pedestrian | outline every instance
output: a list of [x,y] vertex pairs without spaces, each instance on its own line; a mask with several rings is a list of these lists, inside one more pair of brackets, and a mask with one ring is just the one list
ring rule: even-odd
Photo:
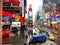
[[2,28],[3,26],[3,30],[7,30],[10,29],[10,23],[8,19],[6,18],[5,20],[4,18],[4,22]]
[[31,27],[29,31],[28,29],[28,39],[29,37],[30,39],[33,34],[33,29]]

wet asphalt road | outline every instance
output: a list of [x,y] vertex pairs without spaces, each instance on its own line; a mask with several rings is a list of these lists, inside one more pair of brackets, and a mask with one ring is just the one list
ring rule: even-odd
[[[22,36],[20,36],[20,33],[18,36],[14,36],[14,34],[12,34],[13,36],[6,37],[2,39],[2,44],[5,45],[25,45],[23,44],[27,42],[27,38],[25,38]],[[60,33],[58,36],[54,41],[55,42],[48,40],[45,42],[40,45],[47,45],[45,44],[50,45],[60,45]],[[34,43],[33,45],[35,45]],[[38,44],[37,43],[37,45],[38,45]]]

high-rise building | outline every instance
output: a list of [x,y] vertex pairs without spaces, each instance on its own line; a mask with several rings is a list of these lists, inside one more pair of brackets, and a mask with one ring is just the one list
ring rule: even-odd
[[33,16],[32,5],[29,5],[28,14],[28,25],[31,24],[32,26],[33,22]]

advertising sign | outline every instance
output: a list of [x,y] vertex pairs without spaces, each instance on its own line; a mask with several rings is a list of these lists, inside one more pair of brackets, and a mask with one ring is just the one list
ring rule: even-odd
[[19,22],[12,22],[11,28],[12,27],[20,27],[21,25],[21,23]]
[[60,18],[57,18],[56,21],[58,23],[60,23]]
[[57,14],[56,17],[59,18],[60,16],[60,14]]
[[17,22],[21,21],[20,20],[20,16],[16,15],[15,20]]
[[2,20],[8,19],[9,21],[9,17],[8,16],[4,16],[3,15]]
[[49,13],[46,13],[45,16],[46,19],[49,19],[50,17]]
[[29,15],[28,20],[33,20],[31,15],[30,17]]
[[39,19],[42,21],[43,20],[43,16],[41,15]]
[[52,16],[50,19],[50,21],[56,21],[56,16]]
[[54,25],[58,23],[56,21],[52,21],[51,24]]
[[29,11],[29,15],[27,16],[33,16],[32,13],[32,11]]

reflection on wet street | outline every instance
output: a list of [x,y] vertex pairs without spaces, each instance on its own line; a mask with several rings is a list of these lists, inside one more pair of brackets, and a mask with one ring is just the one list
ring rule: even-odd
[[3,45],[7,45],[5,44],[10,45],[8,44],[13,45],[23,45],[24,43],[23,44],[24,40],[24,39],[21,35],[21,38],[19,34],[19,36],[16,36],[12,34],[14,36],[4,37],[2,40]]
[[[27,38],[22,36],[20,36],[20,34],[14,35],[14,33],[12,33],[9,37],[5,37],[2,39],[2,43],[3,45],[24,45],[25,43],[27,43],[27,40],[30,40]],[[58,36],[54,41],[51,41],[47,39],[48,40],[40,45],[46,45],[47,44],[47,45],[51,45],[52,44],[52,45],[60,45],[60,39],[59,38],[60,38],[60,33]],[[31,44],[31,45],[36,45],[36,44]],[[37,45],[38,45],[38,44]]]

